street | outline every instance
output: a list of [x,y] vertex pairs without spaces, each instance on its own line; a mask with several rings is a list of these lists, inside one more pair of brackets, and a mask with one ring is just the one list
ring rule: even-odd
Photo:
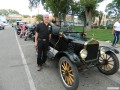
[[[58,69],[56,66],[57,62],[48,60],[47,63],[50,66],[48,67],[44,67],[39,73],[37,70],[36,58],[37,58],[35,49],[34,44],[34,43],[32,40],[24,41],[24,39],[19,37],[20,36],[16,35],[15,30],[10,26],[8,26],[4,29],[6,30],[0,30],[0,90],[66,90],[60,80],[59,75]],[[98,68],[90,68],[92,69],[88,70],[79,73],[79,86],[78,90],[107,90],[108,86],[109,87],[118,87],[120,88],[120,69],[116,74],[109,76],[107,76],[101,73],[96,69]],[[116,56],[118,56],[120,61],[120,54]],[[104,45],[104,44],[106,45],[105,43],[101,43]],[[120,47],[118,49],[120,52]],[[108,89],[108,90],[112,90],[113,89]],[[115,89],[116,90],[120,90],[120,89]]]

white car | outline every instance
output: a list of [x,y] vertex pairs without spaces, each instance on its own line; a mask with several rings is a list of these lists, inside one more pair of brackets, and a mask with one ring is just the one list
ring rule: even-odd
[[3,26],[7,26],[9,24],[7,22],[3,21]]

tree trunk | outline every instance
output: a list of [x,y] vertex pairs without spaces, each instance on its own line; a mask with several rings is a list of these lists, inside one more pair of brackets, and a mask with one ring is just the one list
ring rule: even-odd
[[86,18],[86,23],[85,27],[86,25],[85,31],[90,31],[91,29],[92,19],[91,15],[91,11],[90,10],[86,10],[85,12]]
[[63,20],[65,27],[67,25],[66,20],[66,14],[63,14]]
[[100,27],[101,21],[102,19],[102,15],[100,15],[99,18],[99,29]]

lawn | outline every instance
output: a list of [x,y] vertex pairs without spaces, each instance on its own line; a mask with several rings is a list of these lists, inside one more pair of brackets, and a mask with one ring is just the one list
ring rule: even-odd
[[[111,41],[112,42],[114,37],[112,33],[112,30],[107,29],[109,30],[105,29],[92,29],[92,30],[87,32],[87,37],[96,39],[102,41]],[[75,32],[79,32],[83,31],[83,27],[76,26],[75,28],[74,26],[74,30]],[[118,43],[120,44],[120,39]]]

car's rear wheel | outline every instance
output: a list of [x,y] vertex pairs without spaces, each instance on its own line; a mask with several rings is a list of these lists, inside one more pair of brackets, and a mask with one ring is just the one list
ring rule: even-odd
[[17,35],[20,35],[20,33],[17,29]]
[[110,52],[108,52],[104,54],[99,57],[99,61],[97,65],[98,70],[102,73],[107,75],[111,75],[117,72],[119,68],[119,61],[117,57],[114,53]]
[[79,82],[79,77],[78,70],[75,64],[70,61],[67,57],[62,57],[59,62],[59,67],[60,77],[61,79],[63,84],[67,90],[76,90],[78,88]]
[[1,28],[4,30],[5,28],[6,27]]

